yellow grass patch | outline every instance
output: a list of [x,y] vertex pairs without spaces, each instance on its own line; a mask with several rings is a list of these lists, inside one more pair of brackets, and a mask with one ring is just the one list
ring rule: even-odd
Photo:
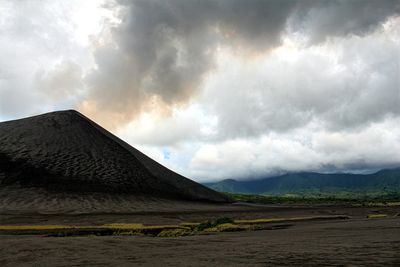
[[192,234],[192,231],[189,229],[164,229],[166,230],[162,230],[157,236],[158,237],[173,237],[186,236]]
[[274,223],[288,222],[301,221],[319,220],[338,219],[348,219],[351,217],[344,215],[333,215],[331,216],[318,216],[302,217],[282,218],[268,218],[264,219],[244,220],[235,220],[234,222],[237,224],[253,224]]
[[214,227],[205,229],[204,231],[207,232],[228,232],[241,231],[250,230],[250,227],[247,225],[240,225],[229,223],[224,223],[226,224],[221,224]]
[[112,224],[106,224],[98,227],[104,228],[117,229],[136,229],[144,227],[144,225],[142,224],[131,224],[119,223],[116,223]]
[[[140,235],[164,237],[172,237],[183,236],[191,234],[197,234],[203,232],[223,232],[244,231],[270,229],[262,224],[316,220],[339,219],[349,219],[350,217],[343,215],[336,215],[332,216],[319,216],[305,217],[283,218],[272,218],[249,220],[233,220],[228,218],[218,219],[215,221],[199,223],[193,223],[189,222],[176,225],[146,225],[134,223],[117,223],[92,226],[51,225],[0,225],[0,231],[7,234],[38,234],[50,236],[72,236],[115,235]],[[387,217],[384,214],[371,214],[367,218],[374,218]],[[219,219],[222,223],[217,223]]]
[[384,218],[388,216],[387,214],[370,214],[366,217],[371,219],[378,218]]

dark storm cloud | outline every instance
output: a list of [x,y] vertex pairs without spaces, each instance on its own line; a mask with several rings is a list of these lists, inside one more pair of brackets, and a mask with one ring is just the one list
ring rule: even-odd
[[[156,100],[158,104],[167,107],[184,103],[197,93],[204,77],[214,66],[214,57],[217,47],[226,46],[242,51],[253,53],[261,53],[280,44],[282,34],[289,29],[306,33],[312,42],[319,42],[330,36],[338,36],[350,34],[362,34],[381,24],[388,17],[399,11],[399,1],[364,1],[360,0],[346,1],[321,1],[261,0],[223,0],[219,1],[199,0],[148,0],[122,1],[117,2],[122,8],[119,14],[122,23],[112,29],[112,44],[100,47],[95,52],[97,67],[88,77],[90,91],[86,105],[86,112],[100,115],[102,121],[112,118],[113,124],[125,123],[133,119],[147,103]],[[116,116],[106,116],[112,113]]]
[[145,103],[156,98],[163,105],[169,106],[186,102],[191,97],[197,93],[203,77],[213,66],[215,52],[219,44],[248,49],[265,49],[273,47],[280,43],[280,35],[285,26],[286,20],[296,4],[292,1],[283,0],[265,1],[182,1],[175,0],[166,1],[119,1],[123,8],[121,14],[122,23],[112,29],[112,37],[115,44],[99,48],[95,53],[96,61],[98,68],[88,76],[91,91],[89,97],[95,107],[94,109],[121,115],[117,117],[124,122],[131,120],[141,109]]
[[303,1],[296,12],[291,19],[291,26],[295,30],[301,31],[307,35],[311,43],[323,42],[326,38],[331,37],[343,36],[351,34],[362,35],[373,30],[389,17],[400,13],[400,0],[338,0],[332,1],[326,0],[320,1]]

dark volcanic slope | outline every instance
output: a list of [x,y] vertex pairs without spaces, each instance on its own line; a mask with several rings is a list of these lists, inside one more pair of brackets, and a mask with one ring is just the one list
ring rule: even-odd
[[60,111],[18,120],[0,123],[0,198],[6,196],[8,191],[35,189],[66,196],[70,194],[86,195],[103,194],[108,196],[123,195],[154,198],[163,198],[173,200],[203,200],[217,202],[224,202],[229,201],[226,197],[192,181],[164,167],[146,156],[76,111]]

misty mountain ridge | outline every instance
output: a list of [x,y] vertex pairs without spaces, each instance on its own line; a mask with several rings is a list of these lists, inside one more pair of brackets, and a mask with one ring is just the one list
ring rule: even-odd
[[384,169],[371,174],[332,173],[327,174],[312,172],[306,172],[292,173],[271,177],[252,180],[246,180],[240,181],[233,179],[226,179],[218,182],[204,183],[204,185],[221,192],[251,194],[269,194],[273,195],[290,194],[319,193],[323,193],[334,194],[340,192],[374,193],[378,192],[385,193],[400,193],[400,168]]

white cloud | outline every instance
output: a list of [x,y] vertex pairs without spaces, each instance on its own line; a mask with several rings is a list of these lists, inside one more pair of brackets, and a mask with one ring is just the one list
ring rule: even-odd
[[243,138],[223,141],[213,144],[204,144],[196,151],[190,163],[188,175],[202,181],[228,178],[247,179],[275,175],[283,172],[314,171],[326,172],[345,171],[362,171],[375,170],[380,168],[397,166],[400,161],[400,118],[389,118],[383,122],[375,123],[359,131],[349,132],[345,131],[333,132],[327,131],[313,124],[288,134],[269,134],[254,138]]
[[294,46],[289,35],[287,42],[277,49],[256,59],[243,57],[227,49],[220,53],[217,72],[213,73],[206,82],[203,98],[204,105],[210,113],[216,115],[219,121],[218,127],[221,138],[255,136],[271,131],[282,132],[305,126],[311,121],[318,120],[326,127],[334,130],[359,127],[382,120],[389,115],[400,116],[400,69],[400,35],[396,29],[400,26],[400,20],[396,20],[387,29],[380,29],[364,37],[335,38],[321,45],[308,47]]
[[[1,12],[0,27],[0,111],[5,118],[14,118],[52,110],[59,108],[75,107],[75,103],[63,101],[59,102],[54,99],[55,94],[59,95],[59,100],[63,95],[68,96],[68,91],[75,88],[66,88],[67,84],[79,83],[79,77],[72,77],[75,81],[66,81],[68,75],[61,79],[60,67],[70,65],[83,74],[85,70],[93,66],[90,43],[91,36],[98,34],[101,30],[103,9],[101,7],[102,1],[86,1],[82,4],[78,1],[59,2],[46,0],[44,1],[0,1],[0,8]],[[42,91],[54,91],[47,95]],[[82,12],[87,12],[85,18]]]
[[[185,155],[178,159],[158,157],[163,164],[189,177],[202,181],[229,178],[247,179],[290,171],[319,171],[323,172],[346,171],[360,172],[396,166],[400,163],[400,145],[399,110],[400,106],[399,91],[399,64],[400,48],[399,19],[392,19],[383,26],[363,36],[336,37],[318,45],[307,46],[294,34],[287,34],[281,46],[267,53],[250,57],[228,47],[219,47],[216,69],[206,77],[203,93],[189,105],[180,109],[167,119],[155,120],[150,116],[147,121],[151,128],[140,120],[130,124],[124,136],[133,144],[145,143],[160,155],[167,148],[174,155]],[[200,129],[206,129],[208,134]]]
[[360,171],[400,164],[399,148],[400,92],[400,22],[398,1],[310,1],[210,1],[151,0],[130,2],[118,1],[47,1],[0,1],[0,10],[0,63],[0,121],[57,109],[78,107],[109,127],[122,138],[172,169],[197,180],[235,177],[248,178],[288,171],[314,170],[319,171]]
[[196,103],[188,106],[173,109],[170,115],[166,117],[158,114],[158,112],[154,110],[147,113],[142,113],[139,118],[120,128],[116,132],[119,136],[133,144],[140,145],[165,146],[178,146],[182,143],[185,143],[193,141],[206,140],[213,138],[216,133],[216,118],[205,114],[203,110]]

